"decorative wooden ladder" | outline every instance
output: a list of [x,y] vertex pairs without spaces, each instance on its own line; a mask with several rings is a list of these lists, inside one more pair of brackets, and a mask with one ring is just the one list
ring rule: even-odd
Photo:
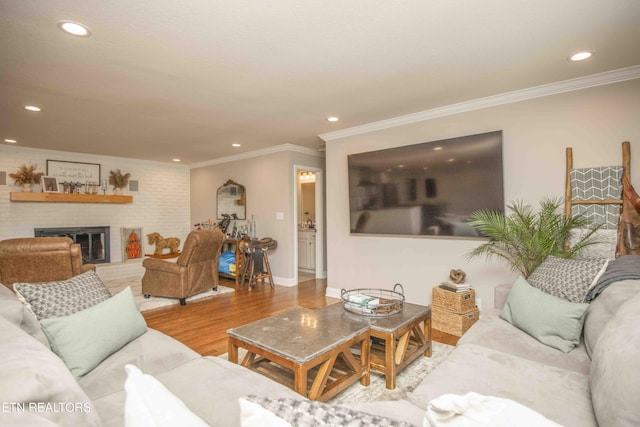
[[[630,201],[626,198],[622,192],[619,199],[584,200],[573,198],[571,182],[571,172],[573,169],[573,152],[571,147],[566,147],[566,175],[565,198],[565,216],[568,220],[572,214],[572,207],[575,205],[620,205],[617,241],[616,257],[630,252],[625,250],[625,245],[622,234],[625,222],[631,224],[636,227],[640,225],[640,216],[636,213],[634,208]],[[625,140],[622,144],[622,164],[623,168],[622,179],[626,178],[627,182],[631,182],[630,177],[630,142]],[[565,248],[569,248],[569,242],[565,240]]]

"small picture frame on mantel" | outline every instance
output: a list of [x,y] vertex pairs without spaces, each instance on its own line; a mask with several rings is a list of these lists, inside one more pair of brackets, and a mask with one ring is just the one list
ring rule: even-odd
[[125,262],[143,258],[144,254],[143,227],[121,227],[122,256],[123,262]]
[[59,192],[59,188],[57,178],[52,176],[42,176],[41,179],[42,192],[53,193],[57,193]]

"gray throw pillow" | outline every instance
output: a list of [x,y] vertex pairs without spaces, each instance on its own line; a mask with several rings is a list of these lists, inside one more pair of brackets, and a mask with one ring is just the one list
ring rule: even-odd
[[640,333],[638,327],[640,323],[640,293],[620,307],[604,329],[595,347],[592,359],[590,375],[591,393],[594,411],[599,425],[611,427],[640,426],[640,411],[638,411],[638,402],[640,402],[640,382],[637,377],[640,370]]
[[66,316],[91,307],[111,297],[110,293],[95,271],[91,270],[66,280],[44,283],[14,283],[13,288],[19,298],[29,305],[38,319]]
[[605,267],[607,259],[603,258],[581,259],[568,259],[549,256],[545,260],[527,279],[528,283],[532,286],[539,289],[548,294],[575,303],[583,303],[590,287],[593,285],[596,278]]
[[579,344],[586,311],[589,305],[585,303],[571,303],[547,294],[530,286],[521,275],[513,285],[500,317],[545,344],[567,353]]
[[276,416],[294,426],[348,426],[352,427],[387,426],[409,427],[411,424],[355,410],[340,406],[302,399],[260,397],[251,395],[244,398],[248,401],[255,403]]

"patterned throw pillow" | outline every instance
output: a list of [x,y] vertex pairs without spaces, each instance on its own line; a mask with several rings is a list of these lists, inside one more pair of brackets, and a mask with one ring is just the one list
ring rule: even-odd
[[252,395],[244,398],[248,401],[256,403],[282,420],[293,426],[337,426],[366,427],[370,426],[389,427],[393,426],[404,427],[409,427],[411,424],[339,406],[314,401],[290,398],[278,398],[260,397]]
[[529,277],[527,281],[530,285],[541,290],[546,293],[565,300],[576,303],[580,303],[584,302],[589,289],[600,272],[605,266],[607,260],[603,258],[585,259],[568,259],[549,256]]
[[43,283],[14,283],[13,287],[18,297],[31,307],[38,320],[49,318],[67,316],[91,307],[111,297],[110,293],[95,271],[91,270],[63,281]]

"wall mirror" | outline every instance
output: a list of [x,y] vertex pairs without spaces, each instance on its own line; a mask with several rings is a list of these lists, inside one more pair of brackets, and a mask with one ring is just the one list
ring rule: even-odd
[[218,188],[217,193],[217,219],[224,219],[224,215],[232,216],[232,213],[236,215],[238,219],[246,219],[246,194],[245,187],[229,179],[225,184]]

